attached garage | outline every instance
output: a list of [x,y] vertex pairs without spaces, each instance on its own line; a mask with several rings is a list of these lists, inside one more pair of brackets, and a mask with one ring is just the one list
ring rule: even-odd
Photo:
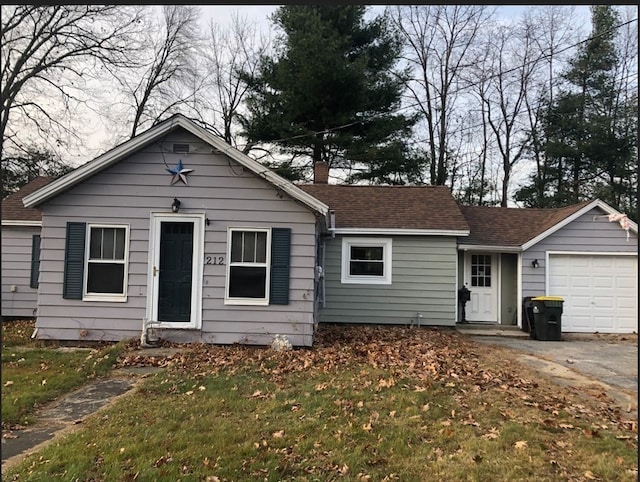
[[547,294],[562,296],[564,300],[562,319],[562,332],[605,333],[631,333],[638,331],[637,314],[637,295],[638,291],[637,276],[637,255],[580,253],[576,254],[550,254],[548,260],[548,271]]

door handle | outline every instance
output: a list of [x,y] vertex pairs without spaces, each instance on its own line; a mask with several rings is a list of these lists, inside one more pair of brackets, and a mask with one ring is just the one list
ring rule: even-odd
[[153,269],[153,275],[154,277],[158,275],[157,274],[158,270],[156,266],[154,266]]

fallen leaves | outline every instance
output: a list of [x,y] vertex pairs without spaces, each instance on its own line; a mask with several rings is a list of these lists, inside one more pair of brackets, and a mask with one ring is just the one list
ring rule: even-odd
[[[414,380],[405,387],[419,395],[437,383],[455,393],[463,393],[467,390],[479,394],[491,390],[498,390],[506,397],[521,399],[523,403],[542,412],[539,422],[553,426],[553,420],[566,416],[579,420],[597,419],[616,423],[621,430],[637,433],[637,421],[623,419],[623,410],[614,406],[602,393],[594,397],[595,403],[586,406],[564,396],[562,391],[541,391],[538,382],[528,378],[510,362],[488,363],[485,353],[498,348],[480,348],[473,342],[456,332],[443,329],[417,328],[393,326],[343,326],[321,325],[312,348],[277,351],[263,348],[238,345],[225,346],[204,344],[170,345],[178,350],[165,356],[145,356],[143,351],[128,351],[117,360],[117,367],[134,366],[156,366],[190,373],[194,377],[204,377],[225,371],[231,374],[248,366],[260,373],[266,379],[277,384],[285,382],[287,376],[294,373],[331,374],[341,370],[360,367],[364,370],[385,370],[385,375],[380,376],[371,384],[369,377],[362,376],[361,387],[381,392],[409,379]],[[316,393],[345,388],[334,386],[333,380],[318,382],[315,386]],[[505,420],[517,420],[521,415],[521,411],[503,409],[501,413]],[[456,417],[455,411],[450,417],[475,427],[474,417],[466,414]],[[255,390],[250,398],[271,398],[274,396]],[[569,429],[574,427],[569,423],[558,423],[560,428]],[[194,385],[194,389],[203,390],[203,386]],[[356,406],[362,410],[362,400]],[[430,407],[422,404],[423,411]],[[594,436],[592,432],[584,436]]]
[[516,441],[514,444],[514,448],[517,450],[522,450],[527,448],[528,446],[528,445],[527,441],[523,440],[519,441]]

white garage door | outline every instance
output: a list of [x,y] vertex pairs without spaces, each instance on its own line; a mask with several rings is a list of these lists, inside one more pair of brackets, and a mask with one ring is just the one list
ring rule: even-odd
[[555,295],[564,297],[563,313],[561,320],[563,332],[606,333],[626,333],[637,332],[637,256],[591,255],[549,255],[549,295]]

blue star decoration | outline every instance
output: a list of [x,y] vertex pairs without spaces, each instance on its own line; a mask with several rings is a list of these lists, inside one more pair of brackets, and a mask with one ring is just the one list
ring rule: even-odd
[[166,171],[173,175],[171,183],[172,185],[178,181],[178,180],[182,181],[186,185],[188,185],[186,175],[194,171],[191,169],[185,169],[183,165],[182,160],[179,160],[177,166],[173,169],[167,168]]

